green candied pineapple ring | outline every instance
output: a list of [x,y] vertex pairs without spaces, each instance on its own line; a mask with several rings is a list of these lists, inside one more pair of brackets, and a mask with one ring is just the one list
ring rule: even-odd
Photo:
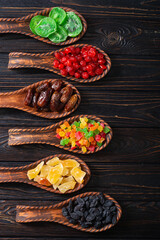
[[67,16],[63,24],[63,27],[67,30],[68,34],[68,36],[73,37],[77,37],[75,36],[79,35],[83,28],[81,20],[74,12],[67,12]]
[[55,21],[53,21],[55,20],[49,17],[46,17],[42,19],[35,28],[35,30],[37,34],[38,35],[42,37],[46,38],[57,30],[57,25]]
[[57,26],[57,31],[52,34],[48,37],[52,42],[57,43],[64,42],[67,38],[68,34],[67,36],[67,31],[61,26]]
[[45,16],[39,15],[35,16],[31,19],[29,26],[31,31],[36,35],[37,35],[37,34],[35,30],[35,28],[42,19],[46,17]]
[[52,9],[49,14],[49,17],[53,18],[57,23],[58,24],[60,24],[61,25],[64,21],[66,17],[66,13],[62,8],[56,7]]

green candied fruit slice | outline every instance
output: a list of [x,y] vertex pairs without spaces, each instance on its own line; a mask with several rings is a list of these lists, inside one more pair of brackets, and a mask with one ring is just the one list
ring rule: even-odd
[[110,133],[110,129],[106,126],[105,125],[103,132],[107,134],[109,131]]
[[60,145],[64,146],[68,144],[69,143],[69,139],[63,139],[60,141]]
[[68,37],[67,32],[62,26],[57,26],[57,31],[51,34],[51,36],[50,34],[48,38],[53,42],[56,43],[58,43],[66,41],[67,37]]
[[77,127],[81,126],[80,125],[80,121],[78,122],[76,121],[70,126],[75,125]]
[[74,12],[67,12],[67,16],[63,24],[63,27],[67,30],[68,34],[68,36],[73,37],[75,37],[80,34],[83,28],[81,20]]
[[89,138],[94,136],[94,132],[93,131],[89,131],[91,132],[85,133],[85,136],[88,140]]
[[56,7],[52,9],[49,14],[49,17],[54,19],[57,23],[57,24],[61,25],[64,21],[66,17],[67,14],[66,13],[62,8]]
[[82,132],[87,133],[88,133],[88,129],[86,127],[82,129]]
[[101,147],[103,143],[97,142],[97,144],[100,148]]
[[46,17],[45,16],[39,15],[35,16],[31,19],[29,26],[31,31],[36,35],[37,35],[37,34],[35,30],[35,28],[42,19]]
[[95,130],[94,131],[95,136],[96,135],[99,134],[100,131],[97,129]]
[[88,123],[92,124],[93,126],[96,122],[96,121],[89,119],[88,118]]
[[55,21],[53,21],[55,20],[49,17],[46,17],[42,19],[35,28],[36,33],[40,36],[46,38],[57,30],[57,25]]

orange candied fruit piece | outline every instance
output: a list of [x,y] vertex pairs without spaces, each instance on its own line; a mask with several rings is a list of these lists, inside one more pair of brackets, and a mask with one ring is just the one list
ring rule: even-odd
[[91,144],[94,140],[94,138],[92,137],[91,138],[90,136],[89,141]]
[[58,135],[61,130],[61,128],[57,128],[56,131],[56,132]]
[[98,129],[99,125],[100,124],[96,123],[95,124],[96,129]]
[[64,121],[64,125],[66,126],[66,128],[70,126],[70,125],[67,121],[65,123]]

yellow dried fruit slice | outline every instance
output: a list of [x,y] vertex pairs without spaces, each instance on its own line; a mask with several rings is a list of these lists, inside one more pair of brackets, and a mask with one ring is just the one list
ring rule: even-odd
[[64,166],[62,176],[65,176],[69,174],[69,169],[65,167]]
[[61,163],[55,166],[56,167],[51,167],[48,174],[47,179],[51,184],[55,184],[61,176],[63,172],[63,166]]
[[65,193],[67,191],[71,189],[75,189],[74,188],[76,184],[76,182],[74,181],[69,181],[71,182],[67,182],[62,184],[58,186],[58,188],[61,193]]
[[59,164],[60,163],[61,163],[60,159],[57,157],[55,157],[53,158],[46,162],[48,163],[45,163],[49,166],[53,167]]
[[40,173],[40,177],[46,178],[49,172],[50,168],[51,167],[47,165],[43,165],[41,170]]
[[72,181],[75,181],[73,177],[71,176],[67,177],[64,177],[61,183],[61,184]]
[[77,182],[81,184],[82,183],[83,183],[85,175],[86,175],[86,172],[82,171],[80,168],[76,167],[71,170],[71,174],[75,179]]
[[63,167],[71,168],[78,167],[80,164],[75,160],[71,159],[67,159],[62,161],[61,161],[63,165]]
[[41,162],[41,163],[36,166],[36,168],[32,169],[27,172],[27,175],[29,179],[30,180],[34,178],[38,175],[41,170],[43,165],[44,165],[44,161]]
[[53,188],[56,190],[61,183],[63,179],[63,177],[60,177],[58,181],[54,184],[53,183]]

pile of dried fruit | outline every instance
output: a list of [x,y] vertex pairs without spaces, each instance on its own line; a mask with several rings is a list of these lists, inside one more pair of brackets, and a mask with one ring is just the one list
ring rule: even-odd
[[99,195],[88,196],[81,198],[76,198],[78,199],[74,201],[70,201],[68,206],[63,208],[62,211],[63,216],[64,216],[68,219],[70,223],[75,224],[80,224],[83,228],[94,227],[97,229],[101,228],[109,224],[115,224],[117,221],[117,208],[114,203],[114,202],[105,198],[101,192]]
[[57,80],[52,83],[48,82],[43,83],[36,88],[29,88],[27,92],[24,100],[24,104],[28,106],[34,107],[37,111],[43,111],[50,112],[48,111],[55,112],[59,112],[63,110],[66,112],[71,111],[74,107],[76,103],[78,98],[77,94],[72,95],[73,93],[73,89],[69,86],[64,87],[63,85],[63,81],[61,80]]
[[107,69],[107,63],[104,54],[99,52],[92,46],[85,46],[81,48],[79,47],[74,47],[70,46],[72,47],[67,47],[66,49],[59,52],[55,52],[55,58],[56,58],[53,63],[54,67],[60,70],[61,75],[66,76],[72,76],[79,79],[80,78],[86,79],[91,78],[97,75],[102,75],[103,71]]
[[54,189],[58,189],[61,193],[64,193],[69,190],[75,188],[76,183],[82,184],[83,183],[86,172],[82,171],[81,168],[80,164],[75,160],[71,159],[61,160],[57,157],[56,157],[46,162],[48,163],[44,164],[43,160],[40,164],[38,164],[36,168],[32,169],[27,172],[27,175],[30,180],[33,179],[40,184],[47,186],[53,186]]
[[38,35],[45,38],[49,38],[49,40],[55,43],[58,43],[66,41],[67,37],[75,37],[80,34],[83,28],[81,20],[74,12],[65,12],[62,8],[56,7],[50,11],[49,16],[37,15],[32,18],[30,22],[30,30],[36,35]]
[[60,144],[63,146],[70,146],[72,150],[78,148],[80,148],[84,154],[87,150],[94,152],[96,148],[97,147],[101,147],[104,142],[106,138],[106,134],[110,131],[108,127],[104,125],[104,123],[97,122],[88,118],[84,117],[79,119],[81,120],[73,122],[71,125],[67,122],[65,122],[58,128],[56,130],[57,135],[56,136],[57,138],[61,139]]

